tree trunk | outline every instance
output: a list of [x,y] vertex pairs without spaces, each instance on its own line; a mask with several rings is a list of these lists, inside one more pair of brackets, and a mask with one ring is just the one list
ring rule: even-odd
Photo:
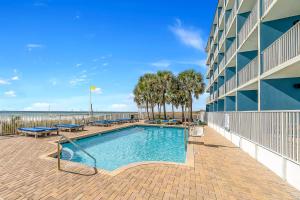
[[172,103],[172,118],[175,119],[174,106]]
[[189,108],[190,106],[189,112],[190,110],[190,122],[193,122],[193,115],[192,106],[193,100],[192,99],[192,95],[190,92],[189,96],[190,100],[189,104],[190,104]]
[[164,120],[168,119],[167,118],[166,113],[166,108],[165,97],[165,93],[163,93],[163,102],[164,116]]
[[161,117],[161,106],[162,105],[158,104],[158,108],[159,120]]
[[152,114],[152,118],[154,121],[155,117],[154,110],[154,105],[151,105]]
[[181,105],[182,111],[182,122],[185,122],[185,116],[184,111],[185,113],[184,106],[185,105]]
[[149,121],[150,119],[149,108],[149,104],[147,100],[146,102],[146,110],[148,118]]

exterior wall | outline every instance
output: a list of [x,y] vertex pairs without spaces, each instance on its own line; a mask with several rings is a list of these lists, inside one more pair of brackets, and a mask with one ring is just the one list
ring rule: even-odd
[[225,110],[228,111],[236,111],[236,100],[235,96],[227,96],[225,99],[226,107],[225,105]]
[[241,91],[237,92],[237,110],[240,111],[257,111],[258,107],[258,97],[257,90],[250,90],[248,91]]
[[287,78],[285,79],[275,79],[265,80],[261,81],[261,110],[300,110],[300,89],[295,88],[293,84],[300,84],[300,78]]

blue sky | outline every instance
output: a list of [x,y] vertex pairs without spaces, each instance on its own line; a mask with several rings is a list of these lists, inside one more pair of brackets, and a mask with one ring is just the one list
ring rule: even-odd
[[[116,0],[39,0],[15,1],[3,0],[0,4],[0,22],[2,26],[0,34],[0,110],[49,110],[83,110],[88,110],[89,85],[95,85],[98,89],[93,95],[94,108],[98,111],[124,111],[137,110],[132,98],[132,91],[140,75],[146,72],[155,72],[159,70],[170,70],[177,73],[183,70],[192,68],[205,74],[205,67],[204,63],[206,56],[203,48],[210,30],[210,26],[217,1],[185,0],[187,1],[177,0],[170,1],[164,0],[134,0],[130,1]],[[204,108],[205,100],[204,95],[194,105],[196,109]]]

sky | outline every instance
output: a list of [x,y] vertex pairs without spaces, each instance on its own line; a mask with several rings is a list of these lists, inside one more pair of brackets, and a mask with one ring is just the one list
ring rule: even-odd
[[[39,0],[1,0],[0,5],[0,22],[1,26],[0,37],[0,110],[18,110],[22,111],[43,110],[50,110],[83,111],[89,108],[89,86],[94,84],[97,88],[92,95],[94,110],[99,111],[136,111],[137,107],[133,101],[132,91],[140,76],[147,72],[155,72],[159,70],[171,70],[176,74],[187,69],[194,69],[204,74],[206,69],[205,65],[206,55],[204,49],[210,30],[211,24],[217,1],[189,0],[151,0]],[[194,109],[205,108],[205,94],[194,102]]]

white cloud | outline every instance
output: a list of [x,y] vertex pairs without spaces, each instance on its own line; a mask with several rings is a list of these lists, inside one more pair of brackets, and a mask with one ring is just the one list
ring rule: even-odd
[[119,110],[120,111],[125,110],[129,107],[128,106],[127,104],[112,104],[111,107],[113,110]]
[[53,78],[54,79],[50,79],[49,81],[52,86],[56,86],[58,83],[57,79]]
[[106,66],[110,63],[104,63],[101,65]]
[[45,46],[41,44],[30,43],[26,45],[26,46],[28,50],[28,51],[32,51],[32,49],[42,48]]
[[31,106],[27,107],[24,108],[25,111],[45,111],[49,110],[50,104],[45,102],[36,102],[38,103],[33,103]]
[[14,81],[19,80],[19,76],[15,76],[10,79]]
[[102,89],[100,88],[96,88],[96,89],[91,92],[97,94],[102,94]]
[[162,60],[157,62],[151,63],[151,65],[156,67],[159,68],[167,68],[171,65],[170,61],[166,60]]
[[9,85],[11,83],[9,81],[2,79],[0,79],[0,85]]
[[176,21],[175,25],[171,26],[170,29],[181,42],[187,46],[194,48],[198,50],[204,51],[204,47],[205,43],[203,38],[202,38],[199,30],[193,28],[189,28],[183,27],[182,23],[180,19],[176,19]]
[[16,95],[15,91],[11,90],[9,91],[7,91],[3,94],[7,97],[16,97]]
[[82,84],[87,83],[88,79],[87,81],[87,74],[86,76],[87,70],[82,70],[79,75],[70,80],[69,82],[71,86],[76,86]]
[[78,68],[79,67],[83,65],[81,63],[77,63],[77,64],[74,66]]

